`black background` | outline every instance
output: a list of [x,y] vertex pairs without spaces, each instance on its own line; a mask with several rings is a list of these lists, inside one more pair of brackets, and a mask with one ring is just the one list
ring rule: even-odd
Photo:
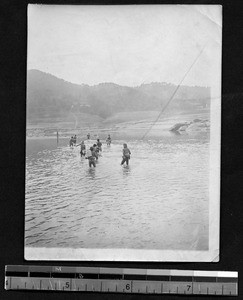
[[[60,4],[179,4],[223,4],[223,54],[222,93],[222,133],[221,156],[221,196],[220,219],[220,263],[142,263],[68,262],[44,262],[40,264],[53,265],[70,265],[77,266],[84,265],[91,266],[156,268],[235,271],[239,271],[239,295],[243,296],[241,284],[242,254],[242,220],[243,216],[242,205],[243,198],[241,193],[243,184],[241,157],[241,151],[242,127],[240,122],[242,118],[243,88],[243,61],[242,57],[243,47],[243,1],[137,1],[43,1],[1,0],[0,5],[0,122],[1,159],[0,164],[1,175],[0,194],[0,289],[0,299],[114,299],[167,299],[210,298],[217,299],[217,296],[209,297],[202,296],[150,295],[98,294],[86,294],[71,292],[22,292],[4,291],[4,265],[9,264],[39,264],[35,262],[24,262],[24,210],[25,188],[25,142],[26,102],[27,8],[27,3]],[[226,299],[235,299],[235,297],[227,297]]]

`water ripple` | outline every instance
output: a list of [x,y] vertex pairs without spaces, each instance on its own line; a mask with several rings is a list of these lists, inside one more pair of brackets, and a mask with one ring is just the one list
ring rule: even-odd
[[45,141],[47,149],[41,151],[31,152],[34,141],[27,141],[28,154],[26,160],[26,211],[25,244],[29,246],[64,247],[98,247],[162,249],[208,249],[208,203],[209,139],[202,140],[194,138],[173,136],[175,137],[144,142],[131,140],[128,145],[132,152],[132,156],[129,167],[120,166],[122,145],[123,141],[116,141],[109,147],[104,146],[102,155],[99,159],[96,169],[89,169],[87,160],[80,157],[78,148],[71,149],[65,145],[57,147],[52,140]]

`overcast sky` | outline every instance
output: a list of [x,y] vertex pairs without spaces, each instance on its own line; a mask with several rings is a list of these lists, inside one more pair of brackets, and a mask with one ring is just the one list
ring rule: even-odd
[[206,47],[182,84],[190,85],[211,86],[216,78],[220,77],[221,45],[221,6],[203,5],[184,6],[180,5],[112,6],[28,5],[28,69],[36,69],[46,72],[73,83],[93,85],[104,82],[113,82],[121,85],[136,86],[143,83],[158,82],[179,83],[204,46]]

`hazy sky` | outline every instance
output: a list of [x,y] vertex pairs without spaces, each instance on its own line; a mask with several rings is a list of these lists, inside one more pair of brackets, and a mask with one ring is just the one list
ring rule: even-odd
[[220,76],[221,43],[221,6],[203,5],[148,5],[110,6],[28,5],[28,69],[38,69],[74,83],[83,83],[92,85],[104,82],[113,82],[121,85],[136,86],[143,83],[158,82],[179,83],[203,47],[206,46],[203,52],[185,79],[183,83],[189,85],[211,86],[215,78]]

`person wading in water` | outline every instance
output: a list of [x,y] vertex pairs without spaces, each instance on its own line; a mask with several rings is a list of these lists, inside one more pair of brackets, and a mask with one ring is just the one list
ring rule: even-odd
[[69,146],[72,147],[73,147],[73,136],[72,136],[69,142]]
[[106,140],[107,145],[110,146],[111,142],[111,138],[109,134]]
[[80,146],[80,151],[81,157],[84,156],[85,156],[86,152],[86,147],[83,140],[82,142],[81,140],[81,143],[75,146]]
[[123,157],[121,164],[122,166],[126,161],[126,165],[130,164],[129,163],[131,152],[127,146],[127,145],[125,142],[123,145],[124,149],[123,147],[123,154],[122,159]]
[[99,154],[99,148],[95,143],[93,146],[93,150],[95,154],[96,160],[98,160]]
[[99,149],[99,151],[102,151],[102,144],[98,138],[97,141],[97,146]]
[[86,159],[88,159],[89,163],[89,167],[94,166],[92,167],[96,167],[96,164],[95,159],[96,161],[95,153],[93,147],[89,147],[91,148],[87,151],[86,155]]

